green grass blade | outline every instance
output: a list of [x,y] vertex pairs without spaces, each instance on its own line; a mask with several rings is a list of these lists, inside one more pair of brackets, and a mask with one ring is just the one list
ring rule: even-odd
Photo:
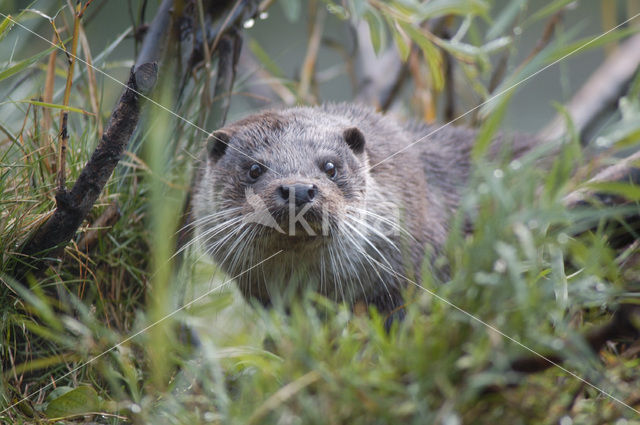
[[94,116],[95,114],[84,110],[79,108],[57,104],[48,103],[39,101],[29,100],[21,100],[19,101],[12,101],[4,102],[0,103],[0,105],[8,104],[21,103],[25,103],[48,108],[64,110],[71,112],[81,113],[81,114]]
[[10,77],[15,74],[23,70],[36,62],[48,54],[55,49],[59,47],[53,46],[46,50],[19,62],[13,66],[0,72],[0,81]]

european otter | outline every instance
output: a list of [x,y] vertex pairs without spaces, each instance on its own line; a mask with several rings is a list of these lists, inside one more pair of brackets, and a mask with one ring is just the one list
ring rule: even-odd
[[423,260],[430,261],[441,251],[447,235],[448,223],[457,207],[461,191],[470,173],[470,150],[476,135],[472,130],[449,127],[416,144],[410,145],[434,129],[424,124],[404,124],[365,107],[344,103],[313,107],[299,107],[262,113],[243,119],[213,133],[208,142],[208,154],[196,182],[194,209],[197,237],[222,269],[232,277],[279,251],[275,257],[239,277],[236,281],[244,295],[268,304],[281,295],[308,286],[334,300],[372,304],[383,312],[390,312],[402,304],[400,291],[407,283],[401,276],[409,276],[419,282]]

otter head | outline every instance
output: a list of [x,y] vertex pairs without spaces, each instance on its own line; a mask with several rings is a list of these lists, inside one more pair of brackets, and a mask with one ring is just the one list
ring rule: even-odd
[[364,135],[358,128],[347,125],[327,125],[299,116],[291,117],[271,112],[250,117],[213,132],[207,142],[206,166],[198,183],[195,207],[199,236],[205,247],[229,274],[240,273],[242,267],[251,266],[244,260],[257,261],[279,250],[306,255],[329,242],[340,228],[349,207],[359,207],[365,200],[367,176],[367,158]]

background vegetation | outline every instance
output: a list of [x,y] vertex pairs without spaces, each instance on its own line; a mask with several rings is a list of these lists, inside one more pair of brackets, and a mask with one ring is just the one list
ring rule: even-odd
[[[244,44],[231,99],[229,121],[266,106],[356,99],[404,117],[443,123],[472,110],[455,123],[480,128],[476,168],[442,260],[453,271],[449,283],[436,284],[425,269],[424,288],[407,285],[407,317],[386,332],[377,312],[357,316],[348,308],[308,293],[290,314],[246,305],[228,279],[194,246],[182,257],[173,255],[192,176],[205,135],[221,119],[210,106],[221,99],[210,96],[210,78],[219,73],[215,62],[194,64],[184,83],[173,78],[176,52],[168,48],[152,98],[188,122],[147,101],[133,140],[97,203],[60,260],[23,286],[12,275],[24,241],[55,209],[60,121],[69,67],[67,56],[11,20],[71,50],[74,4],[62,0],[4,1],[1,6],[0,40],[0,330],[0,423],[240,423],[244,424],[503,423],[619,424],[640,423],[639,343],[630,339],[610,343],[594,354],[582,335],[608,321],[619,303],[638,303],[638,248],[633,227],[623,228],[628,240],[619,243],[621,217],[636,214],[637,186],[626,184],[599,187],[631,200],[622,208],[595,204],[581,209],[567,208],[566,195],[585,186],[588,176],[636,148],[640,132],[640,73],[625,84],[620,99],[586,126],[572,121],[571,110],[562,107],[596,67],[637,31],[639,17],[591,43],[595,37],[636,15],[640,8],[636,1],[508,1],[476,0],[436,1],[263,1],[252,18],[240,21]],[[125,83],[157,1],[92,1],[81,21],[77,55],[98,69],[76,62],[69,97],[67,181],[75,181],[98,141],[122,87],[102,73]],[[481,147],[499,128],[538,131],[557,112],[568,123],[566,134],[516,162],[484,160]],[[563,367],[528,375],[513,372],[513,360],[533,354],[527,349],[564,358]],[[580,47],[579,51],[530,80],[525,87],[510,87]],[[176,7],[189,3],[203,19],[202,2],[177,2]],[[473,218],[475,231],[464,233],[464,217]],[[200,344],[188,344],[194,333]]]

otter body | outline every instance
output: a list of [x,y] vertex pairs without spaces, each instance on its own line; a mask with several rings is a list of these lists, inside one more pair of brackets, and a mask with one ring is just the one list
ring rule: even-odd
[[[407,285],[407,277],[419,283],[423,262],[432,260],[442,248],[446,238],[449,222],[458,205],[460,194],[470,172],[470,150],[476,135],[472,130],[449,127],[415,143],[435,129],[426,125],[402,123],[364,107],[350,104],[334,104],[317,107],[301,107],[261,113],[241,120],[213,133],[208,142],[208,154],[196,182],[194,211],[197,234],[205,249],[228,275],[234,277],[244,295],[268,304],[285,294],[309,287],[336,301],[363,302],[387,313],[402,304],[401,289]],[[250,268],[273,255],[270,259],[246,272]]]

